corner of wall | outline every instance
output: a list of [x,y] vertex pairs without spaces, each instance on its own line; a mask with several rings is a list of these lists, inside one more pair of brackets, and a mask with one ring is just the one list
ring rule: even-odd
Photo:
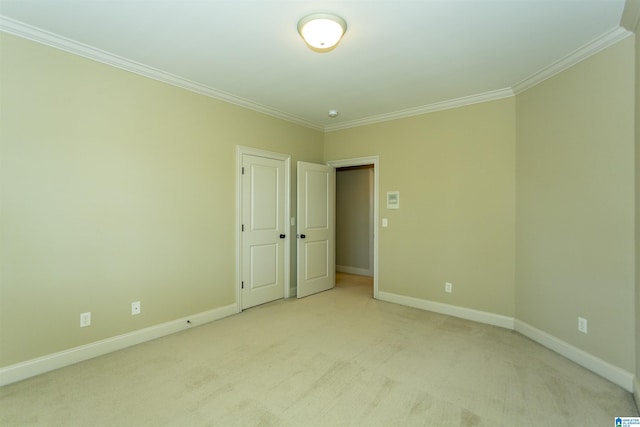
[[636,0],[626,0],[623,12],[621,19],[620,26],[624,28],[629,31],[636,32],[637,35],[637,28],[640,21],[640,1]]
[[635,248],[635,314],[636,318],[635,325],[636,329],[635,334],[636,345],[635,346],[635,352],[636,370],[633,383],[633,392],[636,405],[640,411],[640,383],[639,379],[640,373],[640,0],[626,0],[621,25],[635,33],[635,128],[635,203],[635,233],[636,237]]
[[637,375],[634,376],[633,385],[633,393],[636,406],[639,412],[640,412],[640,383]]

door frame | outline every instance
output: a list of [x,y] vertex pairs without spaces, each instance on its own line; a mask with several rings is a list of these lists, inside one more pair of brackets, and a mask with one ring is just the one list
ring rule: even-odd
[[328,161],[327,164],[335,168],[368,165],[373,165],[374,167],[373,212],[373,264],[372,268],[373,278],[373,298],[379,299],[378,265],[379,243],[379,230],[378,226],[379,216],[379,156],[373,156],[336,160]]
[[285,233],[284,252],[284,287],[283,298],[289,298],[290,288],[290,252],[291,240],[290,215],[290,189],[291,157],[290,155],[238,145],[236,148],[236,256],[236,313],[242,312],[242,256],[243,252],[242,235],[242,165],[243,154],[284,161],[285,166],[284,215],[284,226],[289,231]]

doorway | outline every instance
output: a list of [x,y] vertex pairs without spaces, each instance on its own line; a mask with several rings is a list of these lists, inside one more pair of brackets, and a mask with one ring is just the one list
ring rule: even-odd
[[[379,156],[366,157],[338,160],[328,162],[329,165],[339,170],[342,168],[356,168],[363,167],[371,173],[371,197],[370,202],[372,206],[371,213],[370,225],[369,238],[366,240],[370,248],[368,252],[369,261],[368,264],[368,272],[373,279],[373,297],[378,300],[378,249],[379,245],[378,232],[379,204]],[[352,270],[346,272],[349,273],[363,274],[364,270]]]
[[[277,216],[282,218],[285,225],[283,241],[284,245],[282,258],[283,266],[283,280],[284,284],[281,298],[289,298],[291,289],[289,285],[290,281],[290,249],[296,235],[293,229],[293,218],[289,225],[290,211],[290,156],[283,154],[245,147],[238,146],[236,159],[237,183],[236,194],[236,210],[237,214],[236,233],[236,304],[238,313],[243,310],[243,269],[246,263],[243,259],[243,214],[242,169],[244,155],[262,157],[270,159],[284,161],[284,203],[283,214]],[[335,169],[345,167],[368,165],[373,165],[373,241],[371,270],[373,283],[373,298],[379,299],[378,270],[379,240],[378,235],[379,207],[379,156],[374,156],[331,161],[326,164]]]
[[373,165],[356,166],[337,168],[336,173],[336,272],[373,277]]

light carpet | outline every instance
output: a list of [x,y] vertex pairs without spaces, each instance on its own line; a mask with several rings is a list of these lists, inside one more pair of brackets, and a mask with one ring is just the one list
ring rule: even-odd
[[305,298],[275,301],[230,317],[0,388],[0,426],[13,426],[447,426],[613,426],[614,416],[638,416],[632,395],[621,388],[513,331],[372,299],[371,279],[338,273],[336,289]]

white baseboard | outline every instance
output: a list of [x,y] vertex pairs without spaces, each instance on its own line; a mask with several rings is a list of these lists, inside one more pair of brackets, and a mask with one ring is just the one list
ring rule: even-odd
[[474,321],[514,330],[557,353],[595,373],[634,394],[636,403],[640,408],[640,384],[632,373],[613,365],[534,327],[514,318],[457,306],[406,296],[380,291],[379,299],[385,301]]
[[171,334],[186,329],[214,321],[237,313],[237,307],[235,303],[230,305],[199,313],[186,317],[102,340],[92,343],[51,354],[9,366],[0,368],[0,387],[12,383],[37,375],[99,356]]
[[638,392],[633,389],[634,378],[633,374],[625,370],[615,366],[584,351],[570,344],[536,328],[520,320],[515,320],[515,330],[542,345],[556,352],[591,371],[618,385],[628,391],[634,393],[637,398]]
[[290,298],[294,298],[297,297],[297,287],[295,286],[291,287],[290,286],[289,296]]
[[339,272],[350,274],[366,276],[372,276],[371,270],[367,269],[360,268],[338,265],[336,265],[335,268],[336,271]]
[[[380,291],[379,296],[380,300],[457,317],[514,330],[616,384],[634,394],[636,405],[640,407],[640,384],[638,377],[627,371],[613,365],[563,341],[524,322],[510,317],[437,302]],[[227,317],[237,313],[236,303],[230,305],[117,336],[5,367],[0,368],[0,387],[37,375],[148,341],[177,332]],[[295,288],[291,288],[291,296],[295,296]],[[186,322],[191,320],[191,325]]]
[[380,291],[379,294],[379,299],[385,301],[443,314],[492,325],[513,330],[514,326],[514,318],[496,314],[432,301]]

